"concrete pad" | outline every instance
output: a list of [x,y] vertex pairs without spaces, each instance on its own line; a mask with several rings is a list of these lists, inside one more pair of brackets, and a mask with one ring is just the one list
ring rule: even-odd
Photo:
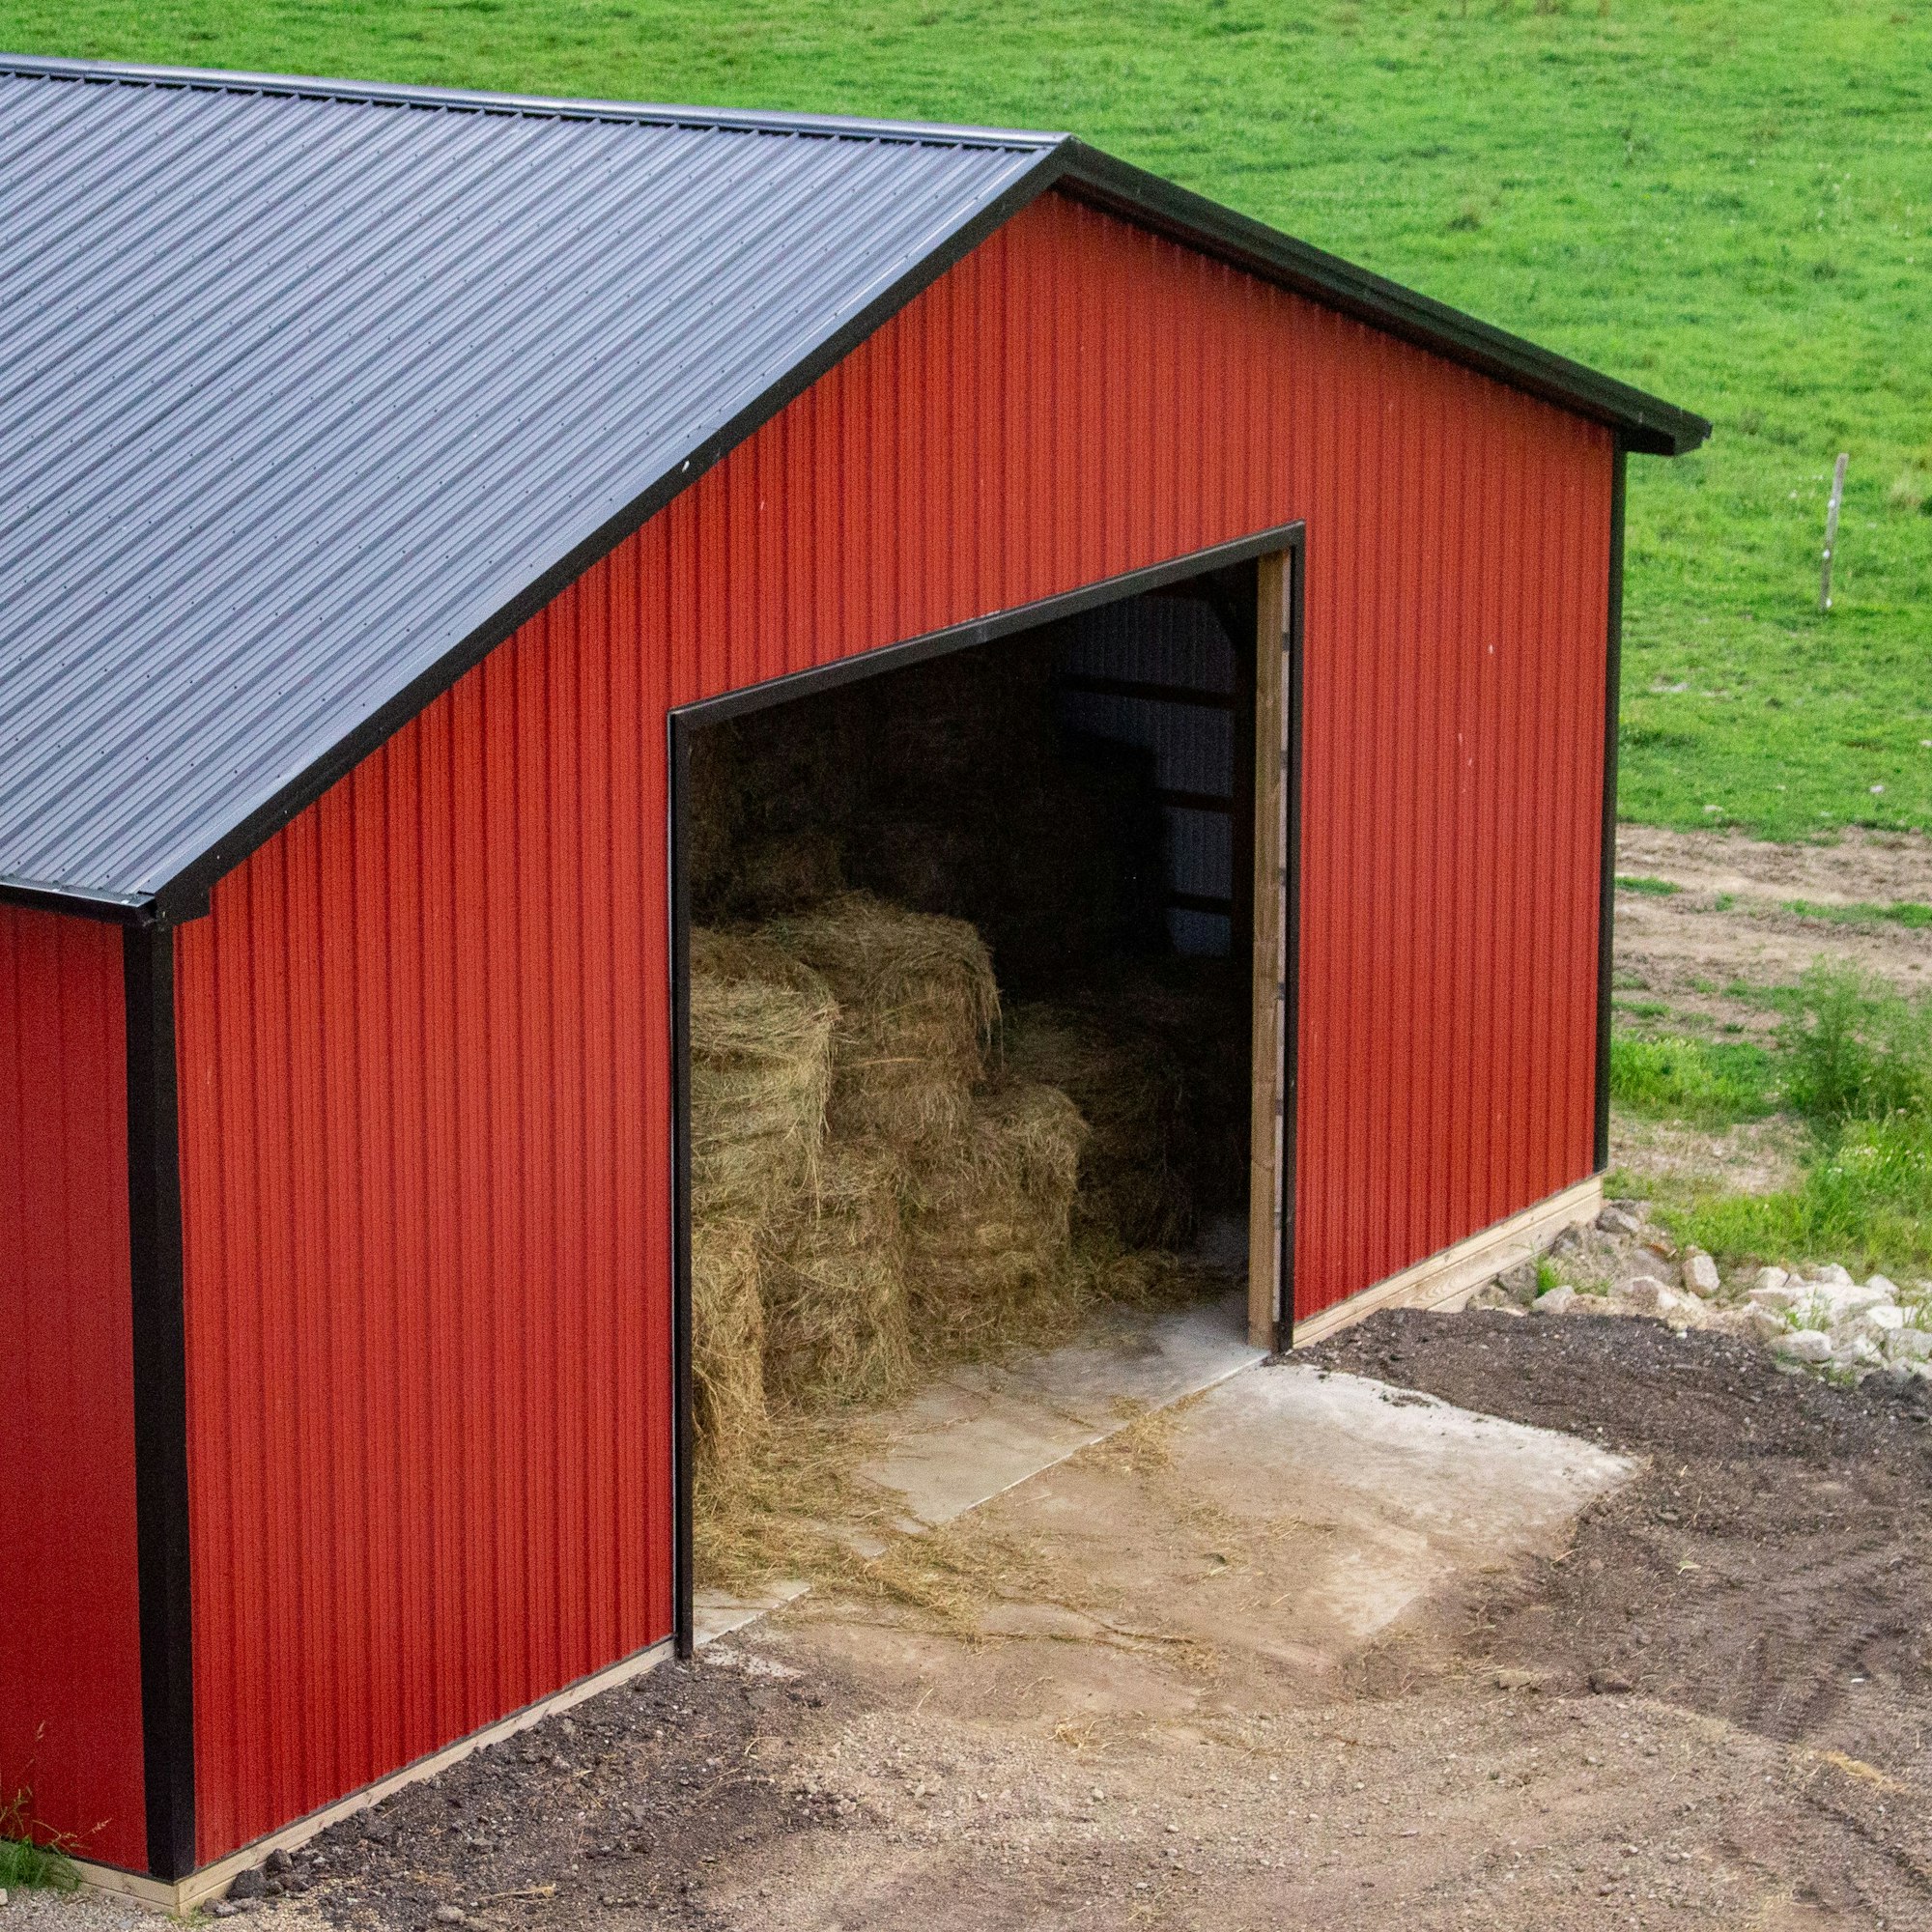
[[1117,1313],[1074,1344],[1011,1364],[960,1370],[882,1420],[893,1447],[861,1468],[867,1478],[904,1496],[908,1517],[926,1525],[946,1522],[1120,1429],[1136,1416],[1213,1386],[1264,1358],[1246,1340],[1244,1291],[1153,1318]]
[[782,1579],[764,1590],[743,1598],[719,1590],[696,1591],[694,1600],[694,1647],[703,1647],[806,1594],[810,1586],[803,1579]]
[[[902,1407],[881,1414],[879,1425],[895,1446],[860,1469],[864,1476],[906,1497],[906,1514],[897,1527],[910,1531],[944,1523],[1123,1427],[1137,1415],[1194,1394],[1263,1358],[1245,1339],[1245,1291],[1239,1290],[1157,1316],[1119,1309],[1102,1316],[1077,1343],[1008,1364],[960,1368]],[[700,1648],[800,1597],[810,1585],[790,1579],[752,1599],[707,1590],[696,1599],[696,1642]],[[863,1557],[880,1554],[884,1541],[856,1530],[848,1539]]]
[[1567,1549],[1579,1511],[1636,1473],[1637,1463],[1570,1435],[1485,1416],[1377,1381],[1291,1363],[1238,1369],[1122,1450],[1099,1444],[1057,1463],[987,1505],[999,1540],[986,1546],[989,1564],[1014,1546],[1027,1551],[1030,1573],[993,1578],[974,1616],[984,1642],[966,1644],[913,1618],[884,1621],[867,1605],[846,1623],[835,1607],[811,1625],[810,1647],[895,1702],[975,1725],[991,1714],[1094,1742],[1156,1735],[1169,1747],[1251,1731],[1261,1716],[1319,1707],[1356,1683],[1367,1654],[1388,1645],[1401,1669],[1454,1668],[1467,1592],[1489,1574]]
[[1175,1441],[1175,1463],[1182,1483],[1236,1516],[1252,1520],[1290,1519],[1299,1527],[1294,1626],[1303,1643],[1326,1630],[1345,1646],[1371,1637],[1457,1573],[1524,1556],[1559,1554],[1578,1511],[1635,1473],[1637,1463],[1575,1436],[1480,1415],[1415,1392],[1300,1365],[1285,1364],[1236,1377],[1190,1410]]

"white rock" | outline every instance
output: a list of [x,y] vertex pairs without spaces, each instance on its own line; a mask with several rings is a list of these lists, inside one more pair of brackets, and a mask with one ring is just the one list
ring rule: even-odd
[[1673,1321],[1682,1321],[1701,1313],[1701,1304],[1653,1276],[1636,1276],[1620,1285],[1619,1293],[1633,1309]]
[[1879,1303],[1865,1310],[1856,1320],[1858,1323],[1870,1330],[1892,1331],[1902,1328],[1906,1321],[1905,1312],[1892,1303]]
[[1577,1292],[1573,1286],[1560,1285],[1540,1295],[1531,1305],[1531,1312],[1543,1315],[1553,1315],[1565,1313],[1577,1298]]
[[1682,1275],[1685,1288],[1700,1297],[1707,1298],[1717,1293],[1721,1287],[1721,1280],[1716,1264],[1708,1254],[1693,1251],[1686,1256],[1682,1264]]
[[1848,1287],[1853,1285],[1853,1277],[1841,1264],[1832,1264],[1814,1267],[1808,1270],[1807,1278],[1812,1282],[1818,1284]]
[[1755,1305],[1747,1310],[1742,1326],[1743,1332],[1750,1338],[1764,1344],[1775,1344],[1790,1331],[1779,1315],[1769,1308]]
[[1886,1299],[1895,1302],[1900,1297],[1897,1286],[1882,1274],[1874,1273],[1864,1285],[1864,1292],[1881,1292]]
[[1829,1360],[1835,1366],[1857,1370],[1864,1370],[1880,1365],[1885,1358],[1878,1345],[1863,1335],[1857,1335],[1833,1340]]
[[1777,1345],[1778,1352],[1790,1359],[1802,1362],[1822,1364],[1832,1358],[1833,1347],[1831,1337],[1822,1331],[1808,1328],[1786,1332]]
[[1749,1292],[1753,1296],[1771,1291],[1783,1291],[1791,1287],[1795,1279],[1788,1271],[1776,1266],[1766,1266],[1760,1268],[1754,1278]]
[[1781,1284],[1754,1287],[1747,1292],[1747,1300],[1754,1307],[1779,1313],[1787,1312],[1809,1300],[1810,1293],[1803,1284],[1787,1281]]
[[1861,1286],[1854,1285],[1834,1291],[1834,1301],[1845,1314],[1858,1314],[1883,1306],[1892,1305],[1892,1297],[1888,1292],[1891,1286],[1879,1276],[1874,1282]]
[[1835,1327],[1885,1302],[1885,1296],[1854,1284],[1811,1284],[1793,1311],[1804,1325],[1824,1328]]
[[1886,1336],[1883,1346],[1888,1359],[1893,1362],[1920,1362],[1932,1360],[1932,1331],[1915,1327],[1902,1327],[1893,1330]]
[[1834,1360],[1862,1364],[1884,1358],[1887,1343],[1893,1328],[1875,1320],[1878,1315],[1896,1312],[1889,1309],[1873,1309],[1837,1325],[1831,1331]]

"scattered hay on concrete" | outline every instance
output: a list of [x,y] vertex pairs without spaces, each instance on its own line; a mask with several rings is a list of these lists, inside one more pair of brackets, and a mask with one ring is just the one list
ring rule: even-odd
[[780,1577],[814,1582],[844,1575],[853,1564],[850,1538],[887,1524],[903,1507],[856,1474],[858,1464],[877,1446],[865,1417],[840,1414],[836,1417],[787,1414],[781,1429],[772,1429],[754,1453],[729,1462],[700,1453],[694,1470],[694,1530],[700,1586],[751,1594]]
[[954,1142],[966,1136],[973,1114],[973,1090],[983,1074],[983,1053],[999,1015],[999,995],[989,955],[976,929],[963,921],[910,913],[867,894],[852,892],[796,918],[774,922],[764,929],[772,941],[823,976],[839,1009],[830,1116],[835,1131],[846,1138],[873,1136],[906,1151]]
[[904,1205],[907,1175],[904,1159],[888,1144],[869,1138],[829,1141],[822,1153],[817,1197],[767,1277],[767,1377],[775,1392],[803,1406],[880,1401],[904,1391],[913,1378],[912,1322]]
[[1180,1248],[1193,1231],[1194,1215],[1189,1178],[1176,1157],[1181,1136],[1184,1082],[1179,1058],[1155,1032],[1110,1013],[1047,1003],[1030,1003],[1008,1011],[1002,1025],[1002,1054],[1009,1073],[1062,1089],[1077,1106],[1090,1130],[1082,1148],[1073,1223],[1077,1237],[1132,1254]]
[[944,1158],[928,1163],[914,1176],[914,1206],[909,1220],[909,1267],[916,1341],[933,1352],[982,1352],[1064,1331],[1078,1314],[1081,1285],[1071,1261],[1070,1223],[1086,1124],[1065,1094],[1044,1084],[1011,1080],[975,1095],[969,1130]]

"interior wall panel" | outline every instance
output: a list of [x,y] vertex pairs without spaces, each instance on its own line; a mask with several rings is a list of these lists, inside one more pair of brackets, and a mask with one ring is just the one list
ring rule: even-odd
[[10,1548],[0,1562],[0,1804],[27,1790],[30,1820],[43,1835],[63,1834],[82,1857],[130,1869],[146,1869],[136,1542],[126,1035],[121,930],[112,924],[0,904],[0,1334],[5,1336],[5,1394],[0,1396],[0,1517]]
[[889,643],[1293,520],[1308,523],[1297,1303],[1306,1315],[1580,1178],[1590,1167],[1609,434],[1074,202],[1047,195],[979,247],[216,888],[212,915],[180,933],[178,997],[188,1321],[199,1812],[203,1856],[215,1855],[669,1632],[670,1493],[666,709]]

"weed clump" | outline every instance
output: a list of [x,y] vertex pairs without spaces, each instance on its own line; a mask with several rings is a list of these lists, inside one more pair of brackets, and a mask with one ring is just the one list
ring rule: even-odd
[[1778,1031],[1778,1045],[1785,1061],[1784,1098],[1793,1111],[1824,1128],[1853,1120],[1881,1121],[1895,1115],[1922,1120],[1932,1112],[1932,1000],[1912,1000],[1852,969],[1820,960],[1804,977],[1798,1009]]
[[0,1802],[0,1889],[42,1889],[64,1892],[77,1891],[81,1883],[80,1873],[60,1843],[39,1842],[32,1788],[22,1784],[6,1802]]
[[1733,1044],[1621,1039],[1613,1043],[1613,1093],[1635,1111],[1666,1113],[1721,1123],[1723,1084],[1708,1077],[1723,1056],[1756,1055],[1758,1111],[1777,1101],[1811,1128],[1812,1147],[1797,1186],[1760,1196],[1729,1194],[1700,1199],[1663,1216],[1684,1236],[1730,1260],[1835,1258],[1898,1274],[1932,1269],[1932,996],[1915,1000],[1843,965],[1819,961],[1805,975],[1771,1052]]

